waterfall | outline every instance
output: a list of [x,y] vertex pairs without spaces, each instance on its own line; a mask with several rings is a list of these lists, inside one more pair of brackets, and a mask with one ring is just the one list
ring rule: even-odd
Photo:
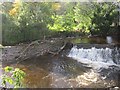
[[113,42],[113,40],[111,36],[107,36],[106,39],[107,43],[109,44]]
[[87,49],[79,48],[78,50],[77,46],[74,46],[71,50],[68,55],[68,57],[70,57],[78,61],[79,62],[83,63],[90,67],[93,67],[93,69],[108,68],[110,67],[108,66],[114,66],[112,65],[119,66],[120,55],[117,49],[113,49],[107,48],[107,47],[103,49],[104,48],[100,48],[100,49],[94,47]]

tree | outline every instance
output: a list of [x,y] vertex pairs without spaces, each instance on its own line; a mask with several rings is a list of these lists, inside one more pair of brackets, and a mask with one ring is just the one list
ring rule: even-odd
[[[3,7],[4,14],[3,19],[4,17],[3,22],[4,23],[3,27],[4,31],[3,29],[4,34],[2,35],[6,38],[2,41],[7,40],[7,41],[12,41],[14,42],[19,41],[23,42],[24,41],[28,41],[41,38],[48,32],[47,24],[50,22],[52,22],[51,15],[54,14],[53,11],[52,7],[52,3],[48,2],[22,2],[21,0],[17,0],[17,2],[9,3],[3,3],[4,9]],[[9,38],[6,36],[10,36],[10,39],[6,39]],[[10,23],[7,22],[7,21],[8,19]],[[17,34],[17,38],[15,38],[16,36]],[[15,28],[12,27],[15,26]],[[7,20],[5,20],[6,18]],[[42,31],[42,35],[41,33]],[[9,7],[11,8],[8,8]],[[12,25],[13,24],[15,25]]]
[[77,28],[80,29],[84,29],[86,33],[87,32],[93,34],[95,34],[105,36],[109,33],[110,28],[113,22],[117,15],[116,10],[115,12],[116,6],[117,5],[112,2],[104,2],[100,3],[94,2],[88,2],[86,3],[78,3],[75,9],[75,19],[78,23],[78,24]]
[[106,2],[102,3],[94,4],[96,8],[94,14],[93,12],[94,16],[92,19],[92,24],[96,26],[93,27],[95,28],[97,33],[103,36],[107,36],[105,35],[109,34],[110,29],[112,24],[114,20],[117,16],[117,13],[115,9],[118,7],[113,3],[109,2]]
[[67,3],[66,1],[65,5],[66,5],[64,9],[65,9],[63,13],[59,14],[56,13],[56,14],[52,16],[52,19],[55,21],[53,22],[55,23],[51,24],[48,25],[49,29],[57,31],[73,31],[76,25],[74,15],[75,17],[74,12],[74,8],[75,4],[73,3],[69,3],[71,2]]
[[90,30],[90,26],[93,24],[91,23],[93,16],[94,8],[92,4],[88,2],[80,2],[82,3],[77,3],[77,4],[74,10],[75,12],[75,20],[77,23],[76,29],[86,33],[89,33],[90,32],[89,28]]

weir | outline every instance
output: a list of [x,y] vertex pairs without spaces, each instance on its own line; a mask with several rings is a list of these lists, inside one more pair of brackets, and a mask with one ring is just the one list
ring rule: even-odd
[[68,55],[68,57],[70,57],[78,61],[79,62],[83,63],[90,67],[93,67],[93,69],[97,69],[98,70],[102,68],[109,68],[109,66],[115,66],[119,67],[120,65],[120,52],[119,48],[114,46],[115,45],[107,45],[109,44],[104,45],[90,44],[92,45],[85,44],[81,44],[79,45],[75,45],[70,51]]

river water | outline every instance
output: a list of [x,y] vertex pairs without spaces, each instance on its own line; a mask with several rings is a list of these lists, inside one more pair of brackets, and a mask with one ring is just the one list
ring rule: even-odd
[[16,64],[15,63],[9,64],[6,65],[14,66],[12,67],[18,67],[24,71],[25,71],[26,75],[24,82],[25,87],[32,88],[79,88],[103,88],[116,86],[120,87],[120,83],[119,85],[120,79],[120,50],[118,46],[116,46],[116,44],[120,43],[114,40],[114,39],[110,37],[106,37],[105,39],[103,38],[82,38],[70,39],[71,42],[75,44],[74,45],[70,50],[65,51],[61,54],[56,56],[48,55],[41,56],[36,58],[32,58],[23,62],[20,63],[16,66]]

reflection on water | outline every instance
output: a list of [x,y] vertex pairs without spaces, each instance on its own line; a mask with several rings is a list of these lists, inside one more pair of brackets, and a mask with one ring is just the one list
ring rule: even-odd
[[22,69],[22,70],[26,72],[26,76],[24,82],[23,82],[26,87],[33,88],[48,88],[46,87],[55,88],[63,88],[80,87],[90,87],[95,88],[95,87],[99,88],[106,87],[107,85],[111,86],[116,84],[115,81],[110,82],[111,80],[112,79],[108,79],[108,81],[107,81],[103,79],[102,78],[99,73],[93,70],[91,70],[93,69],[85,66],[87,65],[79,63],[72,59],[66,57],[58,56],[54,57],[50,56],[42,56],[40,57],[35,59],[27,60],[26,61],[21,63],[16,66],[13,63],[12,66],[14,67],[18,67]]
[[25,76],[25,81],[24,82],[27,86],[28,87],[36,88],[39,87],[44,87],[42,88],[50,87],[51,82],[52,84],[52,79],[49,75],[48,77],[49,73],[43,70],[44,69],[37,68],[33,71],[34,70],[25,70],[25,71],[27,74],[26,78]]
[[[88,67],[88,65],[89,63],[91,64],[95,61],[97,62],[97,66],[94,62],[95,65],[93,66],[97,67],[101,65],[102,66],[99,61],[104,62],[104,63],[108,62],[113,59],[111,57],[112,49],[107,49],[109,48],[103,49],[98,49],[94,48],[88,49],[78,49],[73,47],[68,55],[72,54],[71,55],[71,57],[75,56],[74,57],[81,61],[81,57],[83,58],[82,62],[78,62],[71,58],[65,56],[67,55],[60,55],[56,56],[48,55],[41,56],[36,58],[32,58],[28,60],[26,60],[20,63],[16,66],[16,64],[14,63],[10,63],[4,64],[7,62],[3,62],[4,66],[8,65],[19,68],[26,72],[26,76],[24,82],[23,82],[26,87],[33,88],[66,88],[77,87],[86,88],[84,87],[93,88],[104,88],[113,86],[117,86],[118,82],[116,78],[117,76],[118,71],[116,69],[116,65],[114,69],[113,66],[103,69],[99,72],[94,68],[92,67]],[[72,39],[71,41],[75,43],[87,43],[94,44],[96,43],[98,44],[109,43],[105,40],[107,39],[95,38],[81,38],[77,39]],[[119,52],[114,52],[118,54],[114,54],[117,55],[113,58],[115,59],[116,63],[119,61],[119,56]],[[88,63],[87,60],[87,59],[91,60],[92,61]],[[108,41],[111,43],[111,42],[109,39]],[[109,62],[111,63],[112,62],[113,64],[113,61]],[[110,71],[113,71],[111,74]],[[114,41],[113,39],[112,44]],[[116,61],[117,59],[118,59],[118,61]],[[85,62],[87,63],[82,63]]]
[[[80,75],[89,70],[89,68],[81,66],[83,65],[81,64],[76,62],[76,61],[69,59],[71,58],[64,57],[66,58],[60,57],[49,57],[44,56],[37,58],[33,60],[33,59],[31,60],[27,60],[27,61],[17,65],[17,67],[21,68],[23,70],[27,73],[27,76],[25,78],[24,84],[25,83],[27,87],[35,88],[42,87],[42,88],[45,87],[55,87],[59,88],[64,87],[72,87],[76,84],[73,85],[73,82],[67,81],[71,78],[73,78],[77,76],[78,75]],[[75,80],[74,83],[77,83]],[[15,66],[14,64],[13,67]]]
[[[89,44],[111,44],[111,43],[114,43],[114,44],[120,44],[120,41],[118,41],[118,38],[112,37],[112,36],[107,36],[106,38],[103,37],[102,39],[101,37],[90,37],[88,38],[89,37],[73,38],[73,39],[70,39],[70,40],[72,43],[86,43],[87,44],[89,43]],[[69,39],[68,39],[69,40]]]

